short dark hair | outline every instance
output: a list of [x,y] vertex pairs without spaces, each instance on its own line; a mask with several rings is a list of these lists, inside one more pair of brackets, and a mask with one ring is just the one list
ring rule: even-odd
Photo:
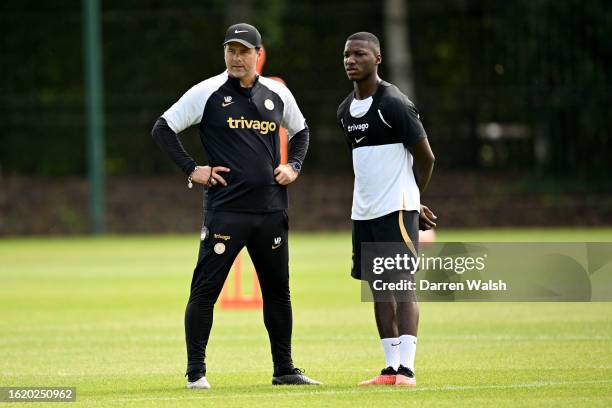
[[348,37],[346,41],[350,41],[355,40],[365,41],[371,44],[376,53],[380,53],[380,42],[377,36],[369,32],[357,32],[352,34]]

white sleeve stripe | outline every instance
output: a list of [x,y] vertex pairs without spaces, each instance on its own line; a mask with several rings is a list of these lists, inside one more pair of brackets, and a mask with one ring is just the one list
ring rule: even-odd
[[281,125],[286,128],[289,140],[295,135],[306,128],[306,121],[289,89],[283,83],[264,77],[260,77],[260,83],[279,96],[283,102],[284,107]]
[[165,116],[165,112],[162,116],[166,121],[168,125],[174,132],[175,133],[177,134],[181,131],[179,131],[177,126],[172,122],[172,120]]
[[162,116],[168,123],[171,129],[176,133],[180,132],[191,126],[201,122],[206,104],[210,96],[216,91],[226,82],[228,77],[227,72],[223,73],[208,79],[197,84],[191,88],[176,102],[167,110],[166,110]]
[[391,124],[390,126],[389,124],[384,118],[380,109],[378,109],[378,113],[380,118],[383,122],[384,124],[390,128],[392,128]]

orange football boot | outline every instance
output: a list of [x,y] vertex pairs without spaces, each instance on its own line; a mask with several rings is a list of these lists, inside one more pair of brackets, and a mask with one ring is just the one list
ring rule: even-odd
[[396,371],[392,367],[388,367],[382,370],[381,369],[381,374],[371,379],[363,381],[359,383],[360,386],[377,385],[392,385],[396,384]]

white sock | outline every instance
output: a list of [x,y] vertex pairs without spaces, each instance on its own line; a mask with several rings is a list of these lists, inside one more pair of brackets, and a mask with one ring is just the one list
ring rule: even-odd
[[383,349],[385,356],[386,363],[386,367],[393,367],[396,371],[400,362],[400,355],[399,342],[398,338],[385,338],[381,340]]
[[417,338],[411,335],[401,335],[399,338],[400,343],[399,348],[399,363],[414,372],[415,354],[416,354]]

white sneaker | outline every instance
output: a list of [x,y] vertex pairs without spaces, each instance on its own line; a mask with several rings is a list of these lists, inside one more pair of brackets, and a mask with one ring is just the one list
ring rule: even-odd
[[187,382],[187,388],[190,389],[210,389],[211,387],[207,380],[205,376],[201,377],[201,378],[194,382]]

